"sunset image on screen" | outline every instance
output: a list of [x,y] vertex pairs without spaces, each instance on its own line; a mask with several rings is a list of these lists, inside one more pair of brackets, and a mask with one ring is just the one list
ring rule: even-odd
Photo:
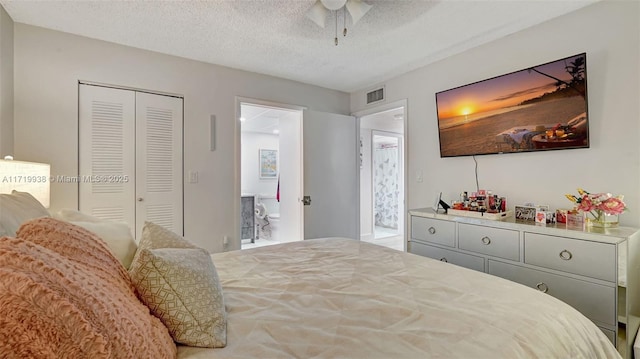
[[[535,150],[536,142],[532,141],[534,136],[558,125],[566,127],[574,141],[557,141],[552,145],[563,146],[572,146],[581,145],[570,128],[568,122],[583,114],[586,122],[586,55],[582,54],[575,56],[442,92],[436,93],[438,124],[440,135],[441,155],[445,157],[463,155]],[[539,146],[550,146],[550,140],[546,138],[536,138]]]

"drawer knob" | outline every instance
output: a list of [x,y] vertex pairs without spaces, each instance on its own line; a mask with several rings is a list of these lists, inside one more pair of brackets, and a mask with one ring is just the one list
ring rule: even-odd
[[568,260],[572,259],[572,253],[569,251],[565,249],[559,253],[559,257],[564,260]]
[[446,257],[444,257],[440,258],[440,261],[443,262],[448,263],[448,259],[447,261]]
[[536,284],[537,289],[542,292],[545,293],[547,293],[549,288],[548,287],[544,282],[540,282]]
[[428,231],[430,234],[434,234],[436,233],[436,229],[433,227],[429,227]]
[[488,237],[486,236],[481,238],[482,244],[487,245],[489,245],[491,243],[491,239]]

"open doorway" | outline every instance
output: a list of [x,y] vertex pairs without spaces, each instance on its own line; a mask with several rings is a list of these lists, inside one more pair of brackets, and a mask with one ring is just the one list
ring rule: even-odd
[[302,111],[243,102],[240,104],[241,154],[241,248],[245,249],[302,239],[302,210],[300,202],[302,168],[301,147],[301,133]]
[[404,203],[405,192],[404,167],[404,106],[360,117],[361,160],[360,185],[361,240],[404,251],[405,214]]

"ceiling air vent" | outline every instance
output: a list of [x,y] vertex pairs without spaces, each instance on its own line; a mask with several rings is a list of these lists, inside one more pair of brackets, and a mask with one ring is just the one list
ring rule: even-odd
[[367,100],[366,103],[369,104],[377,102],[384,100],[384,87],[366,93]]

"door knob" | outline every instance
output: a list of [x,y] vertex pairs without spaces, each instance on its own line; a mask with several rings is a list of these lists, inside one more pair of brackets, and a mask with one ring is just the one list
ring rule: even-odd
[[302,203],[303,201],[303,205],[307,206],[311,204],[311,200],[310,196],[303,196]]
[[138,197],[140,198],[137,198],[138,203],[139,202],[143,202],[144,199],[142,197]]

